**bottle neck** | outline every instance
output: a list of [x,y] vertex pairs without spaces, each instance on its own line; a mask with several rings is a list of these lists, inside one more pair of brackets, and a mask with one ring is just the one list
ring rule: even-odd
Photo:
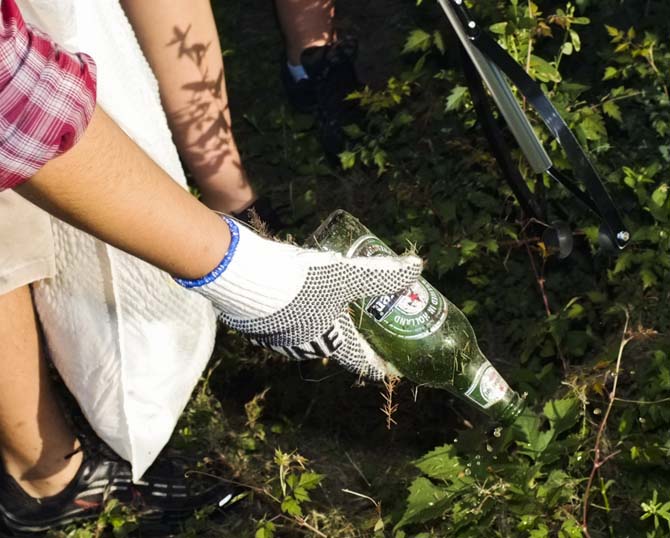
[[504,426],[510,426],[522,413],[526,406],[526,402],[525,398],[521,397],[517,392],[513,392],[513,396],[509,400],[498,417],[499,422]]

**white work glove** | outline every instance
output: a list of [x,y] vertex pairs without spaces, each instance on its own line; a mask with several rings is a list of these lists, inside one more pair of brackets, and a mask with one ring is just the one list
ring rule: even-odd
[[329,357],[347,369],[362,376],[377,380],[393,372],[390,366],[377,355],[356,329],[348,313],[348,303],[360,298],[393,294],[408,287],[418,279],[422,269],[422,260],[415,256],[391,257],[382,256],[346,258],[337,253],[311,250],[263,238],[244,226],[224,216],[231,232],[231,245],[220,265],[209,274],[198,280],[175,279],[183,286],[194,290],[211,300],[224,323],[250,337],[255,344],[271,348],[291,358],[300,360]]

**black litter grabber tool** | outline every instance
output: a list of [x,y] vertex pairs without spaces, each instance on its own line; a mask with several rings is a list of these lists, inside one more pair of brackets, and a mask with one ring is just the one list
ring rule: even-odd
[[[579,200],[601,218],[599,241],[603,250],[614,251],[626,248],[631,235],[624,225],[618,211],[595,169],[572,132],[541,88],[497,42],[472,19],[462,0],[438,0],[461,43],[464,69],[475,108],[504,176],[528,217],[546,221],[544,210],[530,191],[513,162],[502,133],[493,116],[485,86],[534,172],[538,174],[545,173],[560,183]],[[576,180],[556,169],[511,90],[508,79],[534,108],[558,143],[562,146],[575,177],[580,179],[585,189],[580,188]],[[568,224],[558,220],[543,235],[546,244],[557,249],[561,258],[567,257],[572,249],[572,235]]]

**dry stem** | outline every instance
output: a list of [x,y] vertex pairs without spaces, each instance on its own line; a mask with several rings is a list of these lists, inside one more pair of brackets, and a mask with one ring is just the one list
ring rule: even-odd
[[612,389],[609,394],[609,400],[608,405],[599,427],[595,441],[594,452],[594,459],[593,464],[585,490],[582,504],[583,506],[582,529],[586,538],[591,538],[588,528],[588,520],[589,498],[594,478],[599,469],[609,460],[618,454],[619,450],[601,458],[601,444],[609,416],[614,403],[616,399],[616,393],[623,352],[627,344],[631,341],[633,337],[627,335],[630,318],[629,312],[626,310],[626,319],[623,330],[616,363],[615,368]]
[[396,376],[390,376],[383,379],[384,381],[385,392],[381,393],[382,397],[384,400],[384,404],[380,409],[386,417],[386,421],[387,429],[391,429],[392,425],[397,423],[393,418],[393,414],[398,410],[398,404],[393,403],[393,397],[395,389],[401,379]]
[[307,529],[318,536],[324,538],[328,538],[326,535],[313,526],[308,523],[305,518],[298,516],[291,517],[281,514],[280,517],[288,521],[296,523],[301,526]]
[[[528,243],[524,243],[530,262],[543,302],[547,317],[549,318],[552,314],[549,304],[549,300],[546,292],[545,285],[546,280],[544,274],[546,260],[543,255],[542,270],[538,271],[534,258]],[[568,367],[567,361],[560,348],[559,341],[552,333],[556,347],[556,350],[561,362],[564,372],[566,372]]]

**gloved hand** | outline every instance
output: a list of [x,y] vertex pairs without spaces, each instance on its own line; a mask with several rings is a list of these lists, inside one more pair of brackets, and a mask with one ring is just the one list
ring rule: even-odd
[[346,258],[337,253],[310,250],[262,238],[251,230],[224,216],[231,232],[231,245],[220,265],[209,274],[198,280],[176,279],[182,286],[193,289],[211,300],[224,323],[249,336],[254,343],[273,349],[297,360],[330,357],[349,370],[371,379],[380,379],[391,372],[390,368],[371,348],[356,329],[348,313],[348,304],[358,298],[391,294],[406,288],[419,278],[422,268],[422,260],[415,256]]

